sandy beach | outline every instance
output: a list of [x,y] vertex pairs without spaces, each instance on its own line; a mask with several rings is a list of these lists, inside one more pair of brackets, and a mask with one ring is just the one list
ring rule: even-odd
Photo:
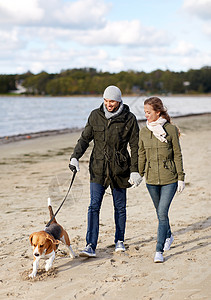
[[[125,243],[127,251],[120,254],[114,253],[114,224],[112,199],[109,188],[104,198],[100,218],[100,233],[98,247],[96,251],[97,257],[92,259],[80,258],[71,259],[64,245],[59,246],[52,269],[47,273],[44,269],[44,260],[41,261],[39,271],[36,278],[29,280],[28,275],[32,270],[33,257],[29,237],[32,232],[43,230],[49,219],[47,204],[47,198],[51,196],[54,212],[58,208],[68,189],[72,174],[68,168],[69,158],[81,132],[64,133],[21,140],[0,145],[1,203],[0,217],[1,222],[0,231],[0,299],[60,299],[64,300],[81,299],[113,299],[149,300],[160,299],[164,300],[203,299],[211,299],[211,208],[210,204],[211,194],[211,166],[210,162],[211,150],[210,130],[211,126],[211,114],[200,115],[173,119],[174,123],[179,126],[182,133],[181,142],[186,178],[186,187],[183,193],[176,195],[172,203],[169,215],[174,238],[174,242],[170,251],[164,253],[165,261],[162,265],[153,263],[156,241],[157,221],[155,211],[144,182],[137,188],[128,190],[126,238]],[[87,209],[89,204],[89,181],[88,164],[91,145],[80,161],[80,171],[77,175],[70,193],[64,205],[58,214],[57,220],[67,231],[70,237],[72,247],[76,254],[85,247]]]

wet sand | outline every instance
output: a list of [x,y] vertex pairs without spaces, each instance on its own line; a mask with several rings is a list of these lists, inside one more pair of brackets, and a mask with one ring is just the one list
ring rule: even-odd
[[[98,247],[96,251],[97,257],[92,259],[86,259],[78,257],[72,260],[69,256],[65,247],[60,244],[52,270],[45,272],[43,260],[40,264],[40,268],[36,279],[29,279],[27,275],[31,272],[33,263],[32,251],[29,241],[29,236],[32,232],[42,230],[49,219],[47,204],[47,197],[51,197],[54,210],[58,208],[67,191],[72,175],[68,168],[69,158],[81,132],[65,132],[25,139],[0,145],[1,203],[0,215],[1,219],[0,262],[1,269],[0,282],[0,299],[50,299],[54,298],[63,299],[130,299],[211,299],[210,281],[211,277],[210,267],[211,263],[210,254],[211,228],[210,207],[211,191],[210,187],[211,169],[210,161],[211,147],[210,133],[211,123],[211,116],[209,114],[174,119],[174,123],[179,126],[182,133],[181,141],[186,177],[186,187],[183,193],[175,196],[170,209],[170,221],[175,240],[170,251],[164,253],[165,260],[164,264],[154,264],[153,260],[156,242],[157,221],[154,208],[143,181],[138,188],[128,190],[127,221],[125,245],[127,250],[124,254],[118,254],[114,252],[114,227],[112,199],[109,188],[104,198],[100,218],[100,233]],[[76,254],[85,247],[87,209],[89,204],[89,184],[88,163],[91,146],[80,161],[80,171],[77,175],[72,189],[65,203],[57,217],[58,222],[68,231],[72,247]]]

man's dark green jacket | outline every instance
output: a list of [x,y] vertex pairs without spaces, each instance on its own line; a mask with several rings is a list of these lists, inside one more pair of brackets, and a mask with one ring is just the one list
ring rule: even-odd
[[[117,116],[108,120],[105,116],[102,104],[99,108],[92,111],[88,119],[88,121],[76,145],[73,153],[71,157],[72,158],[80,159],[88,147],[90,143],[93,139],[94,145],[90,158],[89,167],[91,183],[92,182],[98,183],[108,187],[110,184],[112,188],[126,188],[131,186],[128,182],[131,172],[138,172],[138,149],[139,127],[135,116],[130,111],[128,106],[124,104],[123,111]],[[130,156],[128,150],[128,144],[130,148]]]

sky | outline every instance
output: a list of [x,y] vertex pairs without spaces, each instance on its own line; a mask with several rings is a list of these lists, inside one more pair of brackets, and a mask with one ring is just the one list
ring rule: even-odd
[[77,68],[94,68],[98,71],[116,73],[128,70],[149,72],[159,69],[179,72],[191,69],[199,69],[205,66],[211,66],[211,0],[99,0],[0,0],[0,74],[22,74],[29,71],[35,74],[44,71],[51,73],[58,73],[62,70]]

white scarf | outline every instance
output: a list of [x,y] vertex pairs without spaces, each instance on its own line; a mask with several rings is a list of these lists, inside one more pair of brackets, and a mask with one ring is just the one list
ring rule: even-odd
[[163,130],[163,126],[167,121],[167,120],[161,117],[159,117],[156,121],[152,122],[149,123],[148,121],[146,122],[147,126],[148,129],[153,132],[154,136],[162,142],[166,142],[167,143],[166,137],[165,139],[166,133],[164,129]]

